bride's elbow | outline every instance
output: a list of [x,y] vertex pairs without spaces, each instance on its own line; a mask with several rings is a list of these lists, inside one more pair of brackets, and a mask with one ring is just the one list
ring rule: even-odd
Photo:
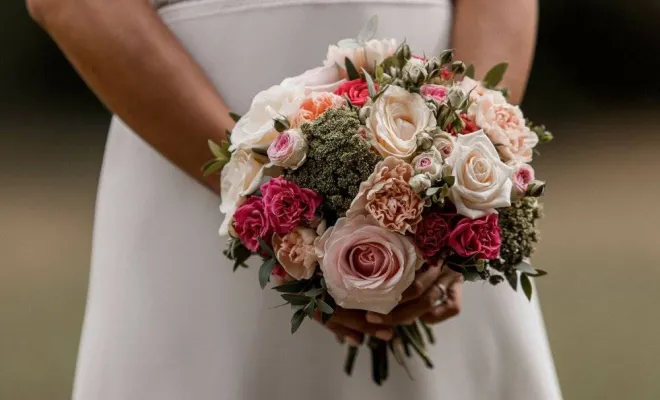
[[77,0],[26,0],[26,5],[28,12],[32,19],[38,23],[43,24],[48,16],[68,5],[68,4]]

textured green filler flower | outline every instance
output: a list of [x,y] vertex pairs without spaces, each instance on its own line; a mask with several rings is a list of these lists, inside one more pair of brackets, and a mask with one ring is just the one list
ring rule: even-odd
[[499,260],[491,260],[490,265],[494,268],[500,271],[505,271],[519,264],[525,259],[530,257],[534,250],[535,245],[539,239],[539,233],[535,222],[542,217],[542,209],[536,198],[529,197],[515,203],[510,208],[499,209],[499,224],[502,231],[501,233],[502,241]]
[[308,142],[307,161],[298,169],[287,173],[286,178],[303,187],[310,188],[325,197],[323,212],[331,219],[344,216],[352,201],[358,193],[359,184],[368,178],[381,158],[378,154],[372,151],[370,144],[358,134],[360,123],[357,115],[352,111],[346,108],[330,109],[312,123],[303,124],[301,128]]

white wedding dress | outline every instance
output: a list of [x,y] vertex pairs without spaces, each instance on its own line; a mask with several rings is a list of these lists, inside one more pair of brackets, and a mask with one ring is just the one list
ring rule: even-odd
[[[557,400],[561,397],[538,303],[503,285],[465,284],[462,315],[435,327],[437,343],[430,351],[437,368],[428,371],[420,362],[412,363],[416,379],[412,382],[392,359],[389,381],[379,388],[370,379],[369,351],[361,350],[353,377],[346,377],[342,370],[345,351],[323,327],[308,320],[294,337],[290,335],[288,308],[271,308],[281,303],[272,291],[259,289],[256,268],[234,272],[221,253],[225,243],[217,234],[220,224],[219,199],[160,156],[117,118],[112,121],[98,195],[89,293],[73,397],[77,400],[369,400],[431,399],[464,400]],[[196,0],[180,2],[159,9],[162,17],[210,77],[232,109],[240,113],[246,111],[253,96],[262,89],[322,63],[328,45],[355,34],[372,15],[379,15],[380,27],[377,36],[408,40],[417,54],[437,54],[449,45],[453,8],[450,0]]]

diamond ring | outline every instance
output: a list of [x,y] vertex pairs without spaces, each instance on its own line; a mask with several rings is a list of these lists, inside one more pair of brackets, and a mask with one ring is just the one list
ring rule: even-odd
[[443,304],[447,301],[448,297],[447,292],[447,288],[444,284],[440,282],[436,282],[435,285],[440,291],[440,298],[434,303],[434,307],[437,307]]

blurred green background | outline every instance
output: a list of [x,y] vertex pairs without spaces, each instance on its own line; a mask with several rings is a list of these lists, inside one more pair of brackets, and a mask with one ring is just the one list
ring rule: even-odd
[[[544,148],[535,162],[536,174],[549,182],[542,242],[534,264],[552,273],[538,282],[545,319],[565,399],[660,399],[660,320],[656,305],[660,302],[659,234],[660,162],[656,154],[660,146],[660,3],[656,0],[547,0],[541,2],[541,24],[537,57],[524,108],[530,118],[547,123],[557,140]],[[47,37],[28,19],[23,2],[11,0],[0,11],[0,297],[0,400],[69,399],[86,296],[95,193],[109,116],[86,89]]]

